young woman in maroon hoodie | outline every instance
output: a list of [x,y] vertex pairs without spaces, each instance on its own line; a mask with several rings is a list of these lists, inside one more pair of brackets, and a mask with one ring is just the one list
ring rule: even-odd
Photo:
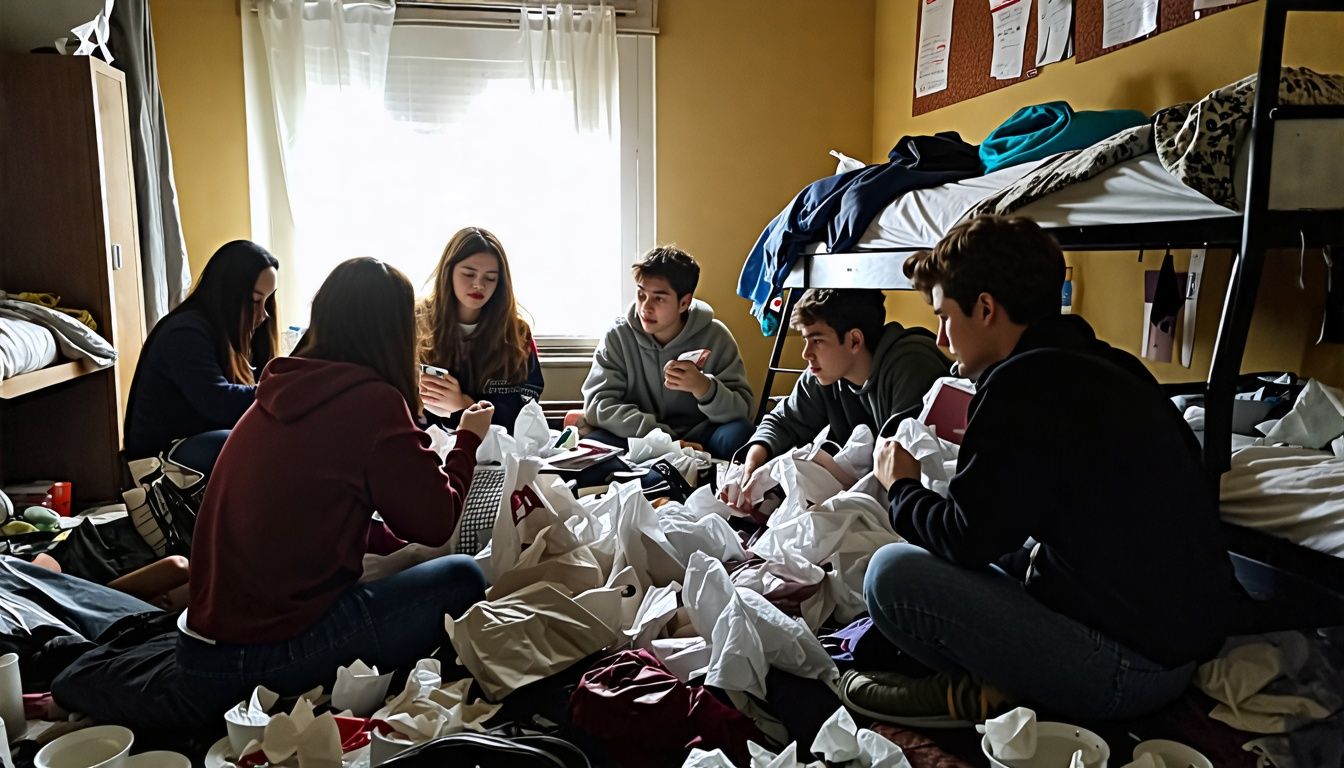
[[194,531],[190,601],[177,646],[178,683],[193,692],[191,708],[211,722],[259,684],[286,695],[333,682],[337,667],[358,659],[387,671],[412,663],[445,642],[443,615],[458,616],[484,595],[484,576],[470,557],[439,557],[373,583],[358,583],[370,519],[376,510],[396,536],[433,547],[447,542],[458,520],[473,472],[476,451],[494,410],[488,402],[475,403],[463,412],[455,446],[442,465],[415,419],[423,407],[418,394],[413,288],[400,271],[372,258],[358,258],[339,264],[314,297],[310,328],[291,357],[273,360],[259,382],[256,404],[239,420],[218,460]]

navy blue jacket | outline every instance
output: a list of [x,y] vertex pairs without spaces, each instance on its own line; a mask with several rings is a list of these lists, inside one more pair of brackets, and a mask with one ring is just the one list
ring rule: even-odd
[[1010,357],[982,374],[946,500],[910,478],[896,481],[889,490],[892,525],[906,540],[960,565],[979,568],[1019,554],[1030,536],[1038,544],[1023,575],[1028,592],[1047,606],[1106,635],[1158,663],[1173,667],[1216,654],[1227,632],[1237,593],[1214,498],[1204,481],[1198,443],[1182,416],[1137,359],[1098,340],[1086,322],[1077,316],[1063,316],[1030,326]]
[[255,399],[255,386],[234,384],[227,379],[220,364],[220,352],[206,317],[199,312],[189,310],[170,314],[161,320],[148,337],[136,367],[129,399],[124,430],[124,448],[129,459],[156,456],[175,440],[218,429],[231,429]]
[[[474,400],[487,400],[495,407],[492,423],[502,426],[512,435],[517,417],[527,402],[539,399],[544,387],[544,378],[540,365],[535,341],[531,341],[527,378],[521,382],[512,382],[492,379],[485,382],[478,392],[463,392]],[[440,417],[425,411],[425,418],[428,423],[455,430],[460,420],[461,411],[446,417]],[[459,372],[445,365],[454,377],[459,377]]]
[[931,136],[903,136],[889,153],[889,162],[834,175],[811,183],[767,226],[749,254],[739,280],[738,295],[753,301],[753,313],[770,336],[778,325],[778,306],[771,306],[779,287],[806,245],[823,239],[832,253],[852,250],[881,210],[907,191],[939,186],[982,174],[982,167],[976,146],[965,143],[956,132],[944,132]]

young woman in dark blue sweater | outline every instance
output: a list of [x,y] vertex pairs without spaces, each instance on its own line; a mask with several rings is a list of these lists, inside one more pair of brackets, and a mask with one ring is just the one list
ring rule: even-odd
[[208,475],[229,431],[255,399],[256,376],[278,350],[278,324],[275,317],[275,294],[279,262],[269,252],[248,240],[235,240],[219,248],[207,264],[190,296],[154,326],[143,347],[132,384],[124,430],[124,447],[128,460],[153,456],[169,448],[175,440],[186,438],[174,452],[174,460]]
[[454,428],[463,409],[480,399],[491,401],[495,408],[493,422],[512,432],[518,414],[527,402],[539,399],[544,382],[530,328],[519,313],[514,296],[507,257],[498,238],[484,229],[469,227],[458,231],[447,244],[433,278],[434,291],[418,304],[419,362],[447,372],[439,375],[421,374],[420,392],[429,422]]

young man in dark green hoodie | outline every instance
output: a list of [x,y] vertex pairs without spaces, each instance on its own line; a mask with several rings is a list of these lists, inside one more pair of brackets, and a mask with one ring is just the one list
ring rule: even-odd
[[764,479],[763,464],[773,456],[812,441],[823,428],[829,427],[829,438],[844,443],[857,425],[865,425],[874,431],[891,415],[915,408],[938,377],[948,375],[950,363],[937,348],[933,334],[921,328],[907,329],[897,322],[885,323],[885,297],[881,290],[849,290],[817,289],[809,290],[795,307],[789,323],[804,337],[803,357],[808,366],[789,396],[764,418],[750,439],[744,461],[744,486],[724,492],[727,503],[746,512],[755,485]]
[[729,458],[745,441],[753,428],[747,419],[753,399],[736,341],[725,325],[714,317],[713,307],[693,297],[700,271],[694,257],[673,245],[654,248],[632,267],[637,290],[636,299],[624,317],[617,320],[597,350],[583,389],[585,423],[594,430],[587,437],[623,447],[630,437],[643,437],[657,427],[677,439],[698,444],[717,458]]

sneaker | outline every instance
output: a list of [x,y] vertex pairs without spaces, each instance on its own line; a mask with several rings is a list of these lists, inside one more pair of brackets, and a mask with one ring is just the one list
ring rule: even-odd
[[914,678],[892,672],[865,672],[848,671],[840,679],[840,696],[846,706],[857,713],[880,721],[911,727],[934,728],[966,728],[1006,711],[1014,704],[1010,696],[992,685],[975,679],[965,673],[939,673],[931,676]]

